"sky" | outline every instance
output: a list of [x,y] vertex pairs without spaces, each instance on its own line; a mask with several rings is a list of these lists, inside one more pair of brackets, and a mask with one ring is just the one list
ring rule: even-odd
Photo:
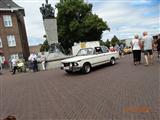
[[[107,22],[107,25],[112,29],[109,31],[104,31],[102,35],[102,40],[105,41],[108,39],[110,40],[115,34],[119,39],[122,39],[133,38],[135,34],[138,34],[140,37],[144,31],[148,31],[149,34],[154,35],[160,33],[160,1],[158,0],[86,0],[84,1],[93,4],[93,8],[92,12],[97,15],[105,21]],[[37,45],[41,43],[43,43],[44,39],[43,36],[45,33],[42,17],[40,12],[39,9],[41,7],[42,3],[45,3],[45,0],[12,0],[15,2],[19,5],[25,9],[25,20],[26,28],[29,44],[30,45]],[[48,0],[50,4],[54,7],[56,3],[60,2],[58,1],[60,0]],[[55,9],[55,10],[57,14],[57,10]]]

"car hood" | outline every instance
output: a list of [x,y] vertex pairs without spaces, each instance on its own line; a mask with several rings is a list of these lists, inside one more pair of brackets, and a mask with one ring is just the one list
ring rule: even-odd
[[62,63],[75,62],[85,59],[87,59],[95,56],[93,55],[89,55],[85,56],[76,56],[71,58],[65,59],[61,61]]

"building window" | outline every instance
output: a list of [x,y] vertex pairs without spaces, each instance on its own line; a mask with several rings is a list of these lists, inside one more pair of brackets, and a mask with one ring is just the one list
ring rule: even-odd
[[18,54],[14,54],[10,55],[10,57],[11,59],[16,58],[14,59],[19,59],[19,58]]
[[1,37],[0,40],[0,48],[2,48],[3,47]]
[[8,42],[8,46],[11,47],[12,47],[16,46],[16,42],[15,37],[14,35],[8,35],[7,38]]
[[3,18],[5,28],[6,27],[12,27],[12,20],[11,15],[4,15]]

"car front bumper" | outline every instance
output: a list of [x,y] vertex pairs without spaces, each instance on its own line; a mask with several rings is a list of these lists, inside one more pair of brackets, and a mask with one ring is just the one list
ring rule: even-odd
[[81,67],[75,66],[64,66],[66,67],[62,66],[61,65],[61,69],[64,70],[69,71],[76,72],[81,70]]

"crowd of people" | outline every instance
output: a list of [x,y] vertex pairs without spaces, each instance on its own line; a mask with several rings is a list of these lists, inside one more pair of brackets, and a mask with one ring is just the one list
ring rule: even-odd
[[133,53],[133,59],[134,65],[141,64],[141,51],[143,51],[144,52],[145,64],[143,65],[148,66],[150,63],[152,66],[153,62],[153,50],[155,46],[154,45],[158,46],[157,47],[157,51],[158,55],[159,58],[160,52],[160,38],[158,35],[158,39],[154,41],[153,37],[149,35],[148,34],[147,32],[143,32],[143,37],[140,39],[138,35],[135,35],[131,42],[131,45]]
[[[131,50],[133,54],[133,61],[134,65],[137,65],[142,63],[141,60],[141,53],[144,52],[144,53],[145,64],[143,65],[148,66],[150,63],[152,66],[153,62],[153,51],[156,47],[157,53],[157,57],[160,58],[160,36],[157,37],[159,38],[153,39],[154,38],[150,35],[148,35],[148,32],[143,32],[142,38],[140,38],[138,34],[135,35],[130,44],[131,46]],[[124,53],[124,48],[125,48],[124,44],[117,44],[113,47],[112,45],[109,49],[113,52],[116,51],[119,53],[120,58],[123,57],[125,52]]]
[[38,56],[34,53],[30,54],[29,58],[28,56],[28,61],[26,61],[23,59],[19,59],[14,57],[8,60],[8,61],[7,65],[5,65],[6,63],[1,54],[0,55],[0,74],[2,73],[2,69],[5,68],[9,68],[12,74],[14,75],[17,72],[15,71],[26,72],[28,67],[28,71],[38,72],[39,68],[38,70],[38,62],[41,63],[42,67],[42,70],[46,70],[46,57],[43,52],[42,53],[39,59],[38,60]]

